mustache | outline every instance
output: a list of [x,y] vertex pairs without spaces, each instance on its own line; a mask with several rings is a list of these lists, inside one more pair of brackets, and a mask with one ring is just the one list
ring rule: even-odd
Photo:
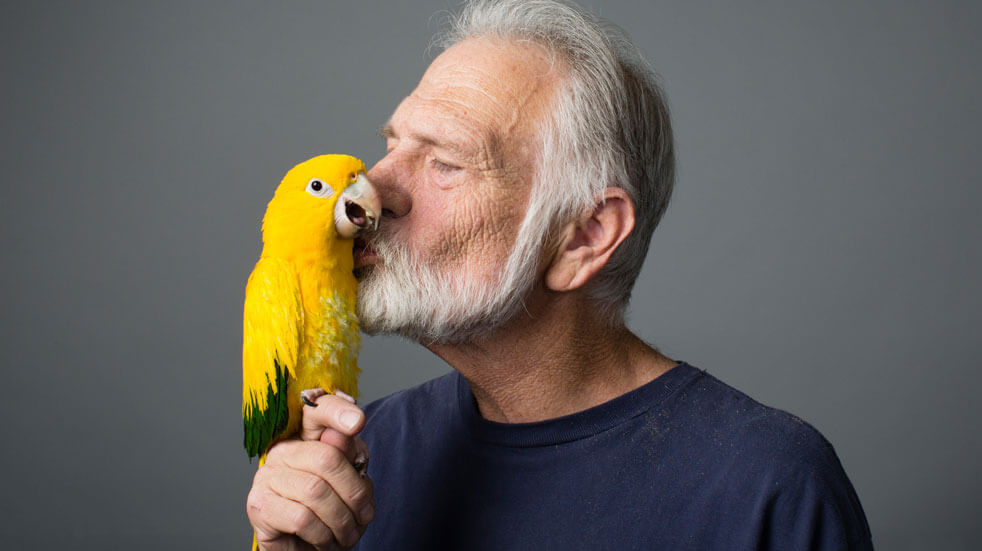
[[393,230],[387,225],[381,224],[376,229],[362,232],[357,239],[365,245],[374,248],[378,248],[378,246],[387,247],[393,242]]
[[395,230],[385,225],[380,225],[380,227],[364,234],[359,238],[363,240],[361,245],[372,251],[384,264],[420,267],[432,263],[436,259],[426,259],[422,253],[404,238],[397,237]]

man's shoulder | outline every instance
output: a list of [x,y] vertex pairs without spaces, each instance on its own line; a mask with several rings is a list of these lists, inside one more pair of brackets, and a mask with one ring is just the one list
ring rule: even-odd
[[676,421],[672,428],[677,431],[668,447],[674,450],[665,460],[677,468],[677,476],[688,477],[687,489],[700,511],[708,503],[719,504],[718,518],[730,518],[735,526],[752,521],[731,513],[736,510],[751,511],[758,521],[769,519],[764,529],[771,542],[787,542],[787,548],[800,548],[816,536],[822,540],[822,548],[868,548],[870,536],[861,505],[832,445],[815,427],[794,414],[763,404],[703,371],[679,390],[661,414],[667,413]]
[[735,460],[768,457],[766,464],[787,466],[790,470],[796,470],[809,463],[814,467],[826,468],[839,465],[831,444],[816,428],[798,416],[783,410],[763,404],[704,371],[699,377],[693,378],[686,387],[679,389],[675,406],[684,428],[690,431],[690,437],[699,435],[721,452],[726,453]]

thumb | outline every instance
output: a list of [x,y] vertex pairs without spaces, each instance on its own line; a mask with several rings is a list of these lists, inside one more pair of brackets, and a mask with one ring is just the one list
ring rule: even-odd
[[308,392],[304,401],[314,405],[304,405],[302,409],[302,419],[301,436],[302,440],[319,441],[333,446],[343,451],[352,461],[357,453],[353,437],[361,431],[365,423],[365,413],[353,403],[353,399],[342,393],[334,395],[325,393],[315,398]]

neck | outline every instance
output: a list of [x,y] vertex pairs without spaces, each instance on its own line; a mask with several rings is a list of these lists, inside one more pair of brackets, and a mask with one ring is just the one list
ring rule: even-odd
[[611,327],[597,319],[590,304],[580,295],[539,292],[529,302],[528,313],[524,313],[479,342],[451,345],[433,344],[428,347],[456,369],[468,380],[482,416],[493,421],[511,423],[533,422],[563,416],[593,407],[639,387],[672,368],[676,364],[623,327]]

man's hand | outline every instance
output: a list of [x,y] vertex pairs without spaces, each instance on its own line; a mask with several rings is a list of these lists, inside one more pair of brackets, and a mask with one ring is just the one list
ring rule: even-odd
[[368,459],[368,446],[356,436],[364,426],[365,414],[344,396],[324,395],[316,399],[316,407],[304,406],[303,413],[301,440],[287,440],[276,444],[269,451],[266,462],[257,472],[247,500],[247,512],[260,546],[267,551],[310,549],[323,550],[344,549],[354,545],[374,516],[373,485],[363,471]]

